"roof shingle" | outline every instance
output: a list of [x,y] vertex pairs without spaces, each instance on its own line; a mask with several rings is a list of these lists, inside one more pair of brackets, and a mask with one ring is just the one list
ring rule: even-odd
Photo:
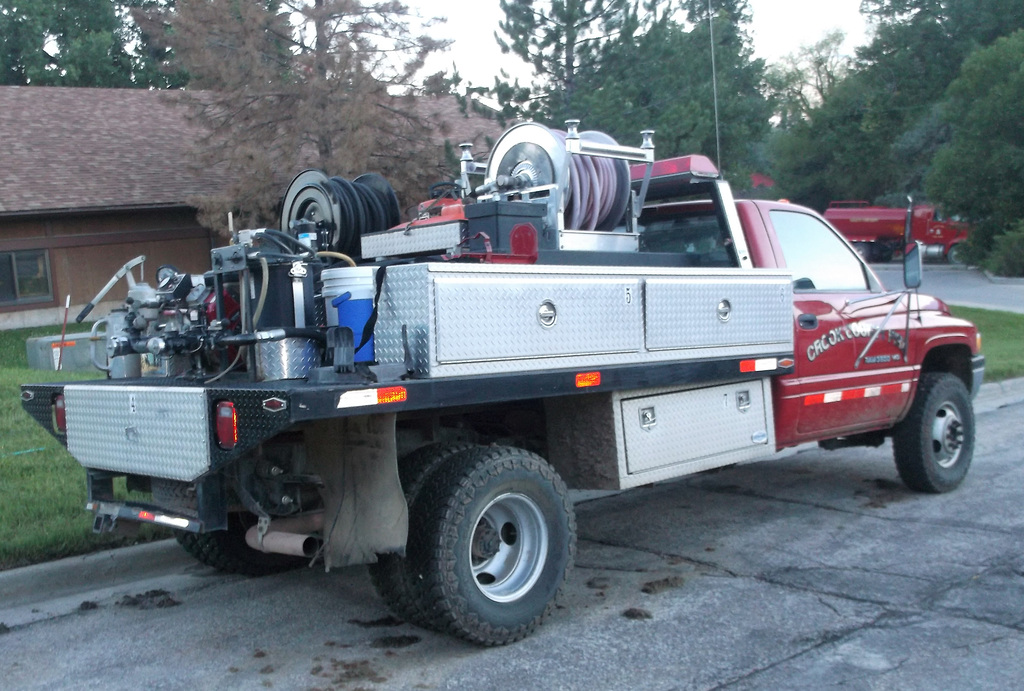
[[[170,91],[54,87],[0,86],[0,215],[92,209],[131,208],[186,204],[188,199],[215,191],[221,182],[216,171],[200,171],[192,149],[201,134],[200,126],[189,120],[186,94]],[[487,137],[496,139],[501,130],[496,122],[480,116],[462,114],[453,97],[426,97],[416,103],[417,110],[437,123],[438,145],[446,139],[456,145],[468,140],[485,149]]]
[[192,165],[191,147],[199,132],[186,117],[186,107],[175,92],[124,89],[0,86],[0,213],[120,207],[140,207],[183,203],[186,198],[208,190],[217,178],[212,174],[199,174]]

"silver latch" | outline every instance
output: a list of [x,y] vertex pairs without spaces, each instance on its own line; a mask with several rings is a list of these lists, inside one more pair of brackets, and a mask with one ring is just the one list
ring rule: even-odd
[[737,410],[744,413],[748,411],[751,405],[751,400],[749,391],[739,391],[736,395]]
[[646,430],[649,430],[657,424],[655,408],[651,407],[643,408],[639,410],[639,422],[641,427]]

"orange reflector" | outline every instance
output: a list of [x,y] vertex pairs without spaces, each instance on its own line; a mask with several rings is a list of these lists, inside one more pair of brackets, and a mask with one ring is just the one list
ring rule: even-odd
[[154,514],[148,511],[140,511],[138,514],[138,518],[141,520],[153,521],[155,518]]
[[395,403],[407,401],[407,391],[404,387],[398,386],[393,387],[385,387],[377,389],[377,404],[388,403]]
[[584,388],[598,386],[601,384],[601,375],[600,371],[596,371],[592,372],[578,373],[576,375],[575,384],[577,388]]

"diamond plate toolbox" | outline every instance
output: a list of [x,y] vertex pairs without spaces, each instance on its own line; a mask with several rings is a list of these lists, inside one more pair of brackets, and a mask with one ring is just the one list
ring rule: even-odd
[[619,464],[622,487],[633,486],[765,456],[774,450],[774,429],[769,382],[763,379],[700,389],[633,392],[615,392],[611,399],[619,405],[618,436]]
[[89,468],[187,481],[197,478],[209,468],[209,423],[205,389],[196,387],[101,386],[75,383],[64,388],[67,414],[67,436],[69,452],[84,466]]
[[766,270],[421,263],[388,267],[379,304],[379,317],[375,331],[376,357],[383,364],[405,363],[406,342],[416,375],[424,378],[634,364],[719,357],[748,357],[793,351],[791,278],[787,272]]

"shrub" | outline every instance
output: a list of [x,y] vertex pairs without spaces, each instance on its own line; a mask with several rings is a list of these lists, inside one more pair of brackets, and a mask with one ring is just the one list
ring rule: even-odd
[[1024,220],[1018,222],[1005,233],[993,238],[993,246],[985,266],[993,273],[1000,276],[1017,277],[1024,277]]

